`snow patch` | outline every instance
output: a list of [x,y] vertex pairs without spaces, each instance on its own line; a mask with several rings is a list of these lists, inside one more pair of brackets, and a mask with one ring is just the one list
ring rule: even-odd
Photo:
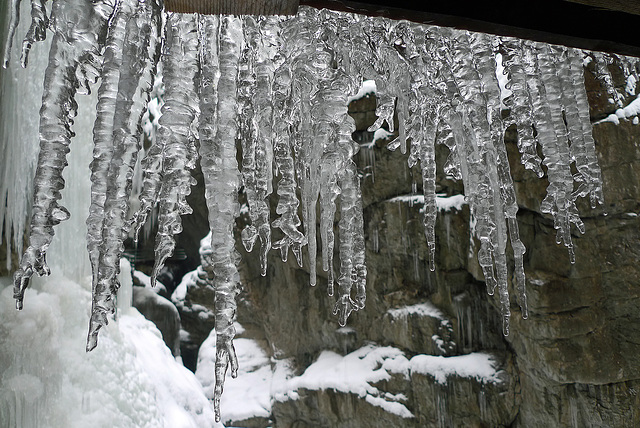
[[414,373],[428,374],[433,377],[438,383],[443,384],[447,383],[448,377],[453,376],[468,378],[474,378],[478,381],[485,384],[490,383],[497,384],[502,382],[498,374],[493,357],[490,354],[478,352],[464,355],[448,357],[427,355],[416,355],[410,361],[410,370]]
[[[236,338],[234,344],[237,353],[239,366],[238,377],[234,379],[229,376],[225,379],[224,392],[221,398],[221,416],[223,421],[240,421],[255,417],[261,417],[268,418],[271,413],[271,393],[274,376],[269,358],[265,352],[254,339]],[[213,330],[201,346],[198,357],[196,376],[204,388],[205,393],[208,398],[213,399],[215,382],[216,338],[215,330]],[[236,323],[236,330],[244,331],[243,327]]]
[[16,311],[10,278],[0,280],[0,376],[3,386],[0,390],[0,419],[11,426],[16,415],[12,408],[23,408],[23,414],[18,426],[37,426],[110,428],[167,427],[187,428],[222,427],[214,422],[214,412],[195,376],[175,359],[162,340],[161,333],[134,308],[119,311],[117,320],[113,320],[102,330],[98,347],[89,353],[85,353],[85,338],[91,304],[90,279],[80,284],[55,274],[45,280],[34,277],[33,286],[26,291],[25,299],[28,303],[22,311]]
[[[146,288],[149,288],[153,290],[157,293],[166,293],[167,291],[165,285],[158,280],[156,282],[156,286],[152,288],[151,282],[151,278],[147,275],[140,271],[134,270],[133,273],[133,277],[141,284]],[[130,273],[130,270],[126,271]]]
[[633,117],[633,123],[635,124],[639,123],[637,117],[640,112],[640,96],[638,96],[629,104],[625,107],[616,110],[616,112],[611,114],[605,118],[599,121],[595,122],[595,124],[598,124],[606,122],[610,122],[619,125],[621,119],[623,120],[627,120]]
[[348,104],[354,101],[364,98],[366,95],[371,94],[376,95],[376,85],[374,80],[364,80],[359,90],[355,95],[348,97],[347,102]]
[[443,313],[434,305],[428,302],[424,302],[426,303],[422,303],[389,310],[387,311],[393,319],[401,318],[405,318],[409,315],[413,315],[413,314],[430,317],[438,319],[444,319],[445,317]]
[[[436,194],[436,205],[439,211],[448,212],[454,210],[461,211],[463,206],[467,204],[465,196],[460,194],[451,196],[447,196],[440,194]],[[407,203],[411,205],[416,204],[420,204],[424,205],[424,195],[414,194],[402,195],[389,199],[388,202],[398,202]]]
[[378,347],[374,345],[368,345],[344,356],[340,355],[332,351],[323,351],[315,362],[307,368],[303,374],[286,380],[285,384],[276,386],[282,392],[275,398],[282,402],[288,399],[298,399],[297,389],[317,390],[332,389],[338,391],[357,395],[373,405],[404,418],[410,418],[414,416],[401,401],[406,400],[404,396],[387,395],[372,385],[380,381],[391,379],[391,372],[387,369],[387,365],[393,366],[396,360],[402,360],[399,365],[406,364],[406,358],[400,349],[389,347]]

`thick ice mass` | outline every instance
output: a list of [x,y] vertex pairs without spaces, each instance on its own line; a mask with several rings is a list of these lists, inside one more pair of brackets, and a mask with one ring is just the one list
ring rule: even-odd
[[155,1],[123,0],[118,6],[108,34],[102,69],[97,109],[98,113],[94,130],[94,159],[91,165],[92,202],[87,220],[87,245],[92,266],[93,300],[87,347],[88,351],[96,347],[98,330],[107,323],[107,315],[114,312],[115,295],[120,285],[117,278],[120,271],[119,265],[129,228],[127,220],[133,173],[140,149],[141,119],[149,99],[149,94],[153,86],[153,75],[158,57],[160,34],[159,4]]
[[[378,118],[370,131],[399,133],[387,148],[408,153],[408,166],[421,165],[424,205],[424,224],[430,268],[435,269],[437,203],[435,146],[442,143],[450,150],[443,172],[463,182],[479,246],[478,259],[490,294],[497,289],[505,330],[508,335],[510,308],[508,260],[515,261],[515,287],[523,317],[527,317],[523,244],[519,237],[516,198],[504,141],[505,129],[516,126],[522,165],[540,177],[546,174],[550,184],[540,209],[553,217],[558,243],[564,243],[574,261],[571,225],[584,232],[576,205],[577,197],[589,197],[592,207],[603,204],[602,179],[596,156],[583,77],[585,55],[590,57],[613,102],[620,101],[607,66],[614,56],[515,39],[303,7],[295,17],[230,17],[163,14],[158,2],[146,0],[55,0],[49,19],[42,0],[32,0],[32,23],[24,40],[23,63],[33,42],[44,39],[48,21],[53,34],[40,117],[40,152],[35,179],[29,245],[14,276],[15,296],[19,308],[32,273],[49,274],[44,256],[54,234],[53,227],[71,214],[58,204],[76,110],[75,93],[86,93],[101,76],[94,136],[94,159],[91,164],[92,200],[89,217],[87,244],[93,269],[93,305],[87,350],[95,347],[98,331],[113,313],[120,257],[129,228],[136,236],[154,207],[159,205],[155,276],[176,245],[173,236],[181,231],[181,215],[192,211],[185,200],[194,181],[190,174],[199,156],[204,174],[212,248],[209,276],[215,288],[217,347],[215,399],[217,408],[228,366],[234,376],[238,367],[233,345],[236,296],[239,284],[233,229],[239,211],[238,194],[242,191],[248,202],[250,223],[240,234],[248,252],[257,244],[262,271],[266,275],[271,247],[286,261],[290,248],[298,263],[308,267],[311,285],[316,285],[317,252],[328,278],[328,293],[336,296],[334,311],[343,326],[351,312],[364,308],[366,296],[365,240],[359,173],[352,158],[361,147],[350,138],[355,126],[346,106],[365,80],[375,80]],[[140,120],[146,108],[161,43],[166,98],[157,134],[142,163],[144,174],[139,210],[127,221],[128,203],[134,166],[140,149]],[[4,60],[7,65],[18,18],[18,0],[13,0]],[[3,207],[0,227],[12,230],[18,248],[20,213],[6,215]],[[636,59],[620,58],[629,77],[628,91],[634,91],[638,66]],[[497,67],[505,74],[504,93],[496,76]],[[334,267],[335,241],[340,260]],[[9,191],[3,182],[1,201]],[[158,38],[163,24],[166,36]]]

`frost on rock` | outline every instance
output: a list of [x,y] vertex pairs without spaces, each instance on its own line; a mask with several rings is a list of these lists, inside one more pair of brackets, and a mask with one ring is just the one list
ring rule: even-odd
[[[478,259],[490,294],[497,290],[506,335],[510,316],[507,260],[513,258],[515,286],[523,317],[527,317],[524,265],[525,248],[519,237],[515,192],[504,141],[505,128],[516,126],[522,165],[540,177],[546,173],[549,185],[540,210],[552,216],[558,239],[575,259],[570,227],[585,231],[576,206],[577,197],[588,197],[593,207],[603,203],[602,180],[596,155],[583,76],[584,67],[590,59],[613,104],[621,106],[622,96],[614,86],[608,67],[613,59],[621,63],[627,82],[626,93],[636,93],[638,60],[485,34],[303,7],[295,17],[227,17],[169,14],[163,17],[157,2],[138,0],[60,0],[53,2],[51,16],[47,20],[43,0],[32,0],[32,23],[24,42],[23,64],[32,42],[43,39],[47,21],[54,34],[41,111],[40,148],[29,243],[14,280],[18,308],[32,273],[48,274],[44,256],[53,236],[53,227],[70,215],[59,203],[75,108],[75,92],[86,93],[98,76],[102,77],[94,136],[94,160],[91,165],[92,200],[88,225],[88,247],[93,268],[93,307],[88,348],[95,346],[97,332],[114,308],[119,256],[130,227],[136,236],[155,205],[160,206],[154,277],[175,248],[174,235],[182,230],[180,216],[191,211],[185,200],[194,181],[190,173],[199,155],[204,175],[212,245],[208,276],[215,286],[217,354],[215,395],[217,407],[226,371],[238,372],[234,348],[235,297],[239,286],[233,228],[239,211],[238,192],[247,196],[250,223],[240,234],[248,252],[258,242],[262,275],[266,274],[270,248],[277,249],[286,262],[290,248],[299,264],[308,266],[311,285],[315,285],[318,254],[328,279],[328,294],[336,296],[334,311],[343,326],[352,311],[364,308],[366,277],[364,231],[359,173],[352,158],[361,148],[350,137],[355,127],[346,107],[365,79],[376,83],[378,121],[370,128],[380,134],[398,129],[398,136],[387,148],[408,153],[408,166],[419,165],[423,174],[424,224],[431,270],[435,268],[435,225],[437,213],[435,147],[441,143],[450,150],[443,173],[463,182],[479,246]],[[139,210],[125,222],[134,166],[140,149],[140,123],[152,84],[160,23],[166,25],[162,61],[166,91],[157,136],[141,164],[144,174]],[[15,32],[19,0],[10,2],[9,40]],[[340,261],[333,266],[336,240]],[[240,168],[236,156],[241,148]]]

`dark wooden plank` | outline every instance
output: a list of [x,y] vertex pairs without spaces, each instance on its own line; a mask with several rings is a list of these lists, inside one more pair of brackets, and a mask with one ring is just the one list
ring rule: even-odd
[[500,35],[509,36],[599,51],[611,52],[640,57],[640,38],[636,35],[640,26],[640,15],[626,12],[640,11],[640,7],[636,8],[640,1],[636,0],[537,0],[533,1],[511,0],[470,1],[466,0],[410,1],[376,0],[355,1],[343,0],[300,0],[300,5],[354,12],[374,16],[383,16],[393,19],[403,19],[411,21],[458,28]]
[[295,15],[298,7],[298,0],[165,0],[165,10],[172,12],[188,13],[215,14],[240,15]]
[[[299,4],[314,7],[406,20],[539,41],[598,51],[612,52],[640,57],[640,38],[636,35],[640,25],[640,0],[537,0],[533,1],[515,0],[436,0],[411,1],[377,0],[352,1],[348,0],[300,0]],[[299,0],[165,0],[165,6],[168,11],[209,14],[251,14],[255,15],[296,14]]]

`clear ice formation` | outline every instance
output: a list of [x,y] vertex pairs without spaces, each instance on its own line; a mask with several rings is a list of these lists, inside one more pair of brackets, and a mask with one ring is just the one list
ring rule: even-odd
[[[240,234],[248,252],[258,240],[262,275],[266,274],[269,249],[277,249],[285,262],[290,248],[299,264],[308,266],[311,285],[315,285],[319,225],[322,269],[327,272],[329,296],[337,293],[334,312],[343,326],[351,312],[364,308],[366,276],[364,229],[359,177],[353,158],[360,147],[350,138],[355,125],[347,112],[348,95],[355,94],[364,79],[374,79],[378,90],[377,119],[371,131],[385,125],[399,135],[388,147],[408,154],[408,166],[420,165],[424,198],[424,224],[430,269],[435,269],[436,175],[435,144],[445,144],[450,150],[443,172],[463,182],[479,245],[478,256],[490,295],[497,289],[505,331],[508,335],[510,311],[508,258],[515,260],[515,288],[522,315],[527,317],[523,245],[518,232],[516,196],[503,137],[507,127],[516,125],[522,164],[538,176],[548,175],[549,185],[540,209],[553,217],[558,243],[563,243],[574,262],[571,224],[584,231],[576,206],[577,197],[588,197],[593,208],[603,203],[601,173],[597,161],[583,77],[585,58],[595,61],[596,74],[614,102],[621,102],[607,67],[615,56],[511,38],[302,7],[296,17],[231,17],[166,14],[156,0],[57,0],[47,18],[43,0],[32,0],[32,23],[23,45],[23,66],[32,43],[45,38],[44,28],[52,29],[53,39],[40,114],[40,151],[36,175],[29,245],[13,278],[18,309],[32,273],[49,274],[44,257],[57,224],[70,216],[59,203],[76,106],[76,92],[85,93],[101,77],[94,135],[94,159],[91,165],[92,196],[87,241],[93,272],[93,302],[87,350],[96,346],[98,331],[113,313],[122,243],[130,231],[136,236],[154,206],[160,206],[154,277],[175,248],[174,235],[182,230],[180,216],[191,211],[185,199],[193,182],[190,173],[199,155],[204,175],[212,245],[209,276],[214,284],[218,359],[216,366],[216,414],[227,369],[238,372],[233,344],[236,296],[239,285],[233,230],[239,212],[238,193],[244,191],[248,202],[250,223]],[[142,162],[144,174],[139,210],[127,221],[128,197],[140,143],[140,125],[153,83],[161,44],[166,98],[157,136]],[[504,102],[509,114],[504,119],[496,69],[496,54],[501,52],[511,94]],[[12,0],[5,66],[18,19],[18,0]],[[637,77],[638,59],[616,57],[628,74]],[[337,211],[339,266],[335,278],[334,255]],[[276,219],[271,220],[271,194],[277,194]],[[2,215],[7,228],[20,222]],[[237,159],[238,147],[242,149],[240,168]],[[508,240],[514,253],[507,254]]]
[[120,259],[124,250],[124,241],[129,234],[128,213],[128,201],[130,196],[134,169],[140,149],[141,119],[148,103],[160,46],[160,5],[155,1],[122,0],[118,5],[114,14],[107,38],[103,61],[97,108],[98,113],[94,127],[94,158],[91,164],[92,201],[87,222],[87,245],[92,267],[93,300],[87,345],[88,352],[97,345],[98,330],[108,322],[107,315],[115,313],[115,296],[119,287]]
[[200,121],[200,159],[205,182],[205,189],[211,233],[211,266],[215,295],[216,360],[215,369],[214,405],[216,421],[220,421],[220,400],[227,370],[230,365],[232,378],[237,376],[238,362],[233,342],[235,334],[236,304],[235,299],[240,282],[236,264],[238,259],[234,244],[233,228],[239,212],[238,193],[240,181],[236,156],[236,141],[238,130],[236,122],[238,113],[236,95],[238,88],[238,69],[242,45],[242,21],[235,17],[224,17],[204,16],[200,20],[202,83],[200,89],[200,105],[202,113]]

